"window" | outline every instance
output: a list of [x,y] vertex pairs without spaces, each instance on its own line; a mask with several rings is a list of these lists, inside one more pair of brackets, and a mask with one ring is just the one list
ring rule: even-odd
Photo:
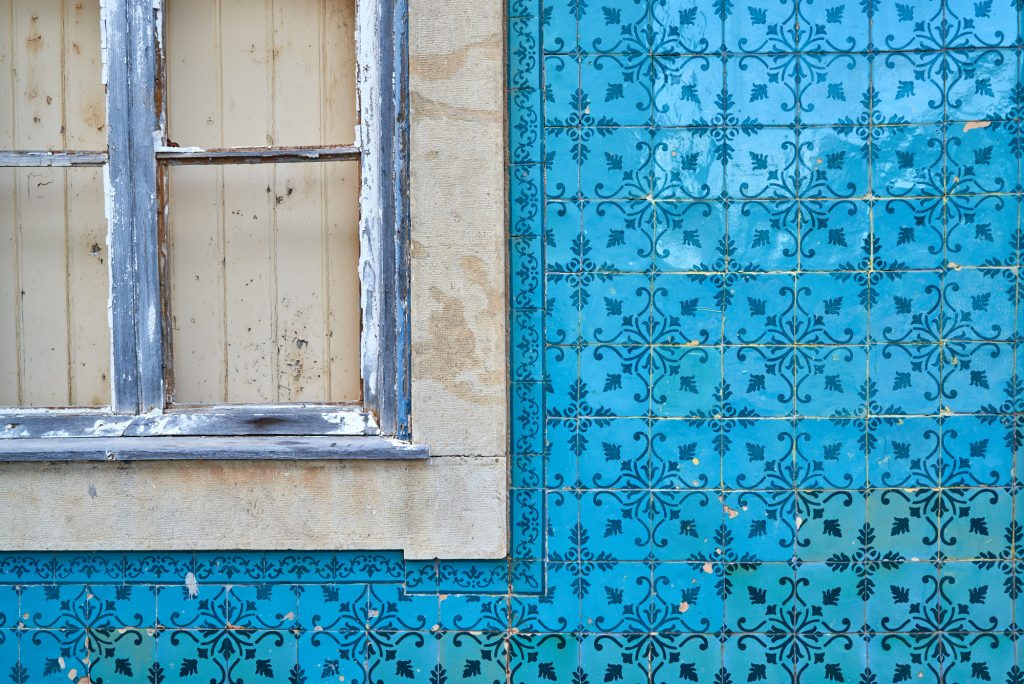
[[0,458],[38,460],[288,457],[422,458],[427,448],[410,444],[408,209],[404,9],[385,0],[279,0],[107,0],[97,3],[50,0],[1,0],[3,43],[0,101],[13,103],[0,120],[0,241],[0,401]]

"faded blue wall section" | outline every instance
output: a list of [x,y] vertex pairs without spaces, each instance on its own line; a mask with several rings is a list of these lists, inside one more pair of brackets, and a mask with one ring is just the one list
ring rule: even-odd
[[1015,466],[1022,392],[1017,375],[1021,112],[1019,14],[1011,0],[574,0],[510,0],[509,43],[514,444],[510,561],[413,563],[388,553],[10,555],[0,558],[0,676],[12,682],[213,682],[560,682],[578,684],[613,682],[927,682],[1020,684],[1021,547]]

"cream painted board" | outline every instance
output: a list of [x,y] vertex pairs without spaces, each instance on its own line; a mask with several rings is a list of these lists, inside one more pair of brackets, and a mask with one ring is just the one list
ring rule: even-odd
[[[346,402],[360,399],[359,355],[358,208],[358,166],[355,162],[174,168],[169,171],[168,217],[174,401],[183,404],[280,402]],[[351,143],[355,120],[354,0],[167,0],[166,45],[168,96],[168,135],[175,145],[210,147]]]

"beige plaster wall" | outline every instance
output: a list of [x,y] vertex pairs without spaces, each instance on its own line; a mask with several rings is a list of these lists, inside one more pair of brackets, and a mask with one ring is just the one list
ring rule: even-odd
[[414,441],[430,445],[434,457],[424,462],[193,462],[0,465],[0,507],[9,513],[0,526],[0,549],[107,549],[111,550],[244,549],[402,549],[409,558],[501,558],[507,548],[505,207],[503,98],[503,2],[499,0],[410,0],[412,265],[413,415]]

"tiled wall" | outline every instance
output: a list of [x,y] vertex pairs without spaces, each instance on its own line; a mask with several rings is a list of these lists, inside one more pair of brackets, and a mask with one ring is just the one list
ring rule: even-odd
[[1014,469],[1023,389],[1017,379],[1021,111],[1019,9],[1009,0],[510,0],[509,43],[513,361],[512,557],[508,562],[407,563],[397,554],[69,554],[0,556],[0,675],[14,682],[195,682],[556,682],[853,683],[931,682],[1020,684],[1021,538]]

